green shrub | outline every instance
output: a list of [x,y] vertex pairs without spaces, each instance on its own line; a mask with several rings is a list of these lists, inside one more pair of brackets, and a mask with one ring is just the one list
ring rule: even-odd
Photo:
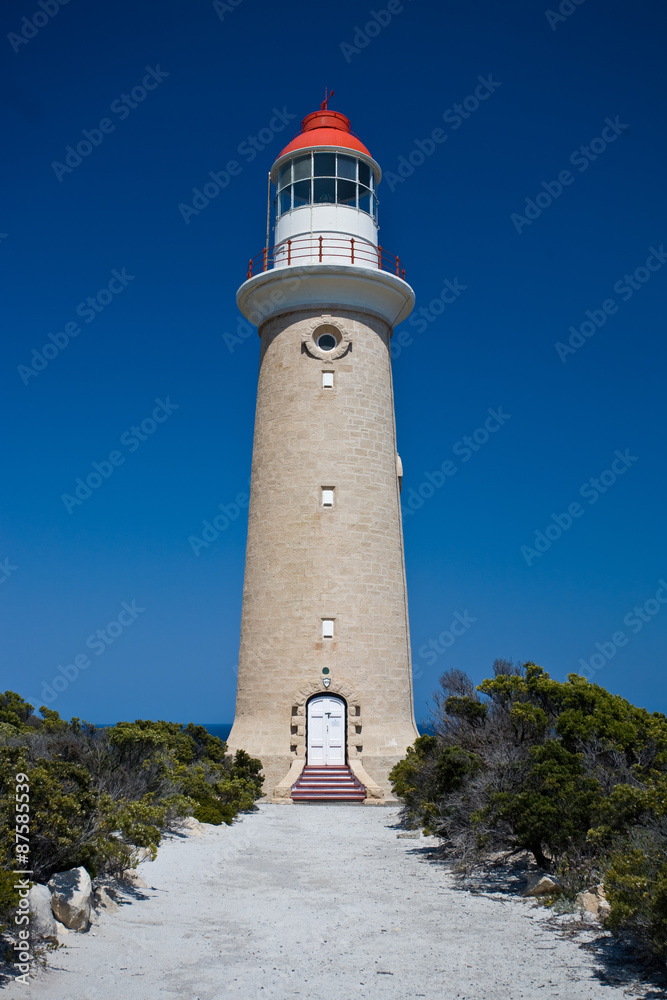
[[[154,858],[164,830],[175,824],[179,817],[193,814],[204,822],[231,823],[240,811],[251,810],[262,789],[261,762],[239,750],[233,758],[227,752],[227,745],[200,726],[138,720],[100,730],[75,718],[68,722],[46,707],[41,708],[41,719],[32,715],[32,707],[12,691],[0,696],[0,878],[13,867],[15,773],[26,773],[30,787],[30,860],[34,880],[44,882],[59,871],[83,865],[91,875],[117,874],[136,863],[136,848],[147,848]],[[0,880],[0,921],[6,904],[4,882]]]
[[390,774],[395,793],[405,801],[404,821],[438,835],[464,872],[499,852],[531,851],[539,865],[558,874],[566,899],[603,881],[611,909],[607,925],[663,958],[667,951],[667,720],[662,713],[650,713],[572,673],[564,683],[553,681],[543,669],[532,662],[519,666],[506,661],[495,661],[494,675],[475,688],[470,679],[458,670],[444,673],[435,701],[433,736],[420,737]]

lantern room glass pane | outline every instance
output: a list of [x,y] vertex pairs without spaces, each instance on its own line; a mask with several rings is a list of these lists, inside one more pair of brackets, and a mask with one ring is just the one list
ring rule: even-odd
[[368,188],[360,186],[359,189],[359,207],[361,210],[370,214],[371,208],[371,193]]
[[314,153],[314,175],[317,177],[335,177],[335,153]]
[[314,181],[314,203],[318,204],[325,203],[334,203],[335,199],[335,180],[332,178],[316,178]]
[[356,207],[356,198],[357,186],[355,181],[338,179],[337,184],[337,201],[339,204]]
[[291,161],[281,168],[278,178],[278,188],[280,189],[284,187],[290,183],[291,175]]
[[305,206],[311,204],[311,183],[310,179],[305,181],[301,181],[293,185],[294,195],[294,208]]
[[370,188],[370,167],[365,163],[359,160],[359,182]]
[[293,160],[293,177],[294,181],[309,179],[311,175],[311,154],[306,154],[308,155],[298,157]]
[[280,202],[280,214],[283,214],[291,209],[291,202],[292,190],[290,186],[280,192],[279,198]]
[[338,154],[337,169],[337,173],[338,177],[344,178],[352,180],[356,180],[357,160],[353,157],[341,154]]
[[378,217],[378,202],[377,198],[373,193],[371,200],[372,216],[376,221]]

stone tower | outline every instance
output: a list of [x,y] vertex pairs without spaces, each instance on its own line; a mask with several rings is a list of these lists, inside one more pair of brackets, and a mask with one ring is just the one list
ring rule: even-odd
[[393,326],[408,317],[415,300],[397,258],[378,245],[377,193],[382,171],[342,114],[327,109],[327,103],[304,119],[301,133],[283,150],[273,165],[275,241],[250,262],[247,279],[237,292],[239,310],[258,327],[261,341],[235,721],[229,739],[230,749],[242,748],[263,761],[266,795],[290,802],[290,789],[305,764],[348,765],[367,790],[367,802],[391,798],[388,772],[418,735],[414,720],[407,600],[400,503],[401,467],[396,446],[390,344]]

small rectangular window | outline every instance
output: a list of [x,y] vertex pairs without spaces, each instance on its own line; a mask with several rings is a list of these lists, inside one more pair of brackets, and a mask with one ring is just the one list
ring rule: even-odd
[[291,199],[292,189],[291,186],[282,190],[279,195],[280,201],[280,214],[283,214],[291,209]]
[[332,507],[334,504],[334,488],[326,488],[322,487],[322,506],[327,507]]
[[322,621],[322,636],[324,639],[329,638],[333,638],[334,634],[334,620],[326,619]]
[[334,371],[328,371],[330,372],[324,371],[326,372],[322,372],[322,388],[334,388]]
[[316,178],[314,181],[314,196],[313,200],[315,204],[330,203],[335,203],[335,180],[332,178]]
[[317,177],[331,177],[335,176],[335,153],[316,153],[314,155],[314,175]]
[[345,178],[356,181],[357,175],[357,161],[355,158],[342,154],[338,154],[337,162],[338,168],[337,175],[341,178]]
[[311,174],[311,158],[310,153],[304,156],[298,157],[293,161],[294,175],[294,181],[310,178]]
[[357,186],[353,181],[339,179],[337,183],[337,200],[339,204],[347,205],[352,207],[356,207]]
[[308,181],[301,181],[293,185],[294,195],[294,207],[300,207],[311,203],[311,183],[309,179]]

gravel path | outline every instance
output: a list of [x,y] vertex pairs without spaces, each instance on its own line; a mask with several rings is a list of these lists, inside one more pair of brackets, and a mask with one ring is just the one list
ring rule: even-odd
[[40,972],[28,988],[11,982],[5,996],[46,1000],[217,1000],[221,997],[320,1000],[427,998],[431,1000],[538,1000],[625,1000],[639,995],[625,986],[606,984],[593,956],[577,941],[561,939],[546,923],[548,911],[520,898],[473,894],[457,890],[445,870],[424,857],[432,841],[397,838],[397,809],[347,805],[264,806],[230,828],[207,827],[203,837],[165,841],[155,862],[142,863],[140,871],[150,888],[137,891],[115,915],[105,915],[89,934],[67,936],[68,946],[49,956],[49,972]]

